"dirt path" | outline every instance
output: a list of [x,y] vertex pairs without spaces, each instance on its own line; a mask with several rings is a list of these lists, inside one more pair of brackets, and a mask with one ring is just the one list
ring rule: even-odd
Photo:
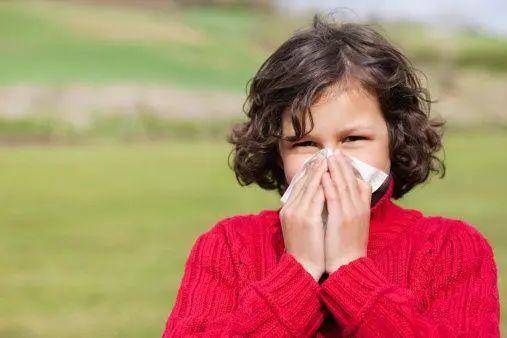
[[131,115],[141,112],[148,112],[163,117],[169,117],[189,119],[209,119],[225,117],[243,116],[241,109],[245,96],[222,91],[196,90],[183,90],[166,87],[126,85],[93,86],[75,85],[60,87],[53,87],[20,85],[18,86],[0,87],[0,116],[11,118],[20,118],[41,115],[53,117],[69,122],[77,126],[85,126],[92,121],[94,114],[107,115]]
[[[55,87],[24,85],[0,87],[0,117],[21,118],[37,115],[49,116],[69,122],[78,127],[85,126],[92,121],[96,113],[102,116],[117,115],[132,115],[141,112],[147,112],[163,117],[170,117],[186,119],[209,119],[234,117],[243,118],[242,106],[246,96],[222,91],[198,90],[184,90],[160,86],[148,86],[123,84],[100,86],[76,85]],[[477,72],[463,72],[452,75],[453,81],[446,81],[447,74],[440,73],[436,74],[427,73],[430,80],[429,87],[433,98],[439,101],[432,106],[432,114],[440,115],[454,125],[465,126],[473,126],[478,124],[507,125],[507,75],[495,75]]]

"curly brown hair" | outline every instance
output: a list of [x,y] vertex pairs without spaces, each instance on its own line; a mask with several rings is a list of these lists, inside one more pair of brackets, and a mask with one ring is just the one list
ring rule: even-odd
[[[242,110],[248,117],[247,121],[234,124],[226,140],[235,146],[229,155],[229,166],[234,170],[238,183],[243,186],[255,183],[265,190],[277,189],[282,196],[288,186],[280,159],[278,143],[282,136],[282,112],[289,110],[296,138],[289,141],[299,140],[314,128],[310,108],[329,87],[348,78],[357,79],[363,88],[374,94],[379,101],[383,116],[387,123],[389,139],[389,154],[394,185],[392,197],[397,200],[417,185],[426,181],[430,172],[441,172],[441,179],[445,174],[445,163],[434,154],[443,148],[442,139],[445,120],[429,118],[432,101],[428,90],[422,85],[410,60],[390,42],[370,25],[357,23],[337,23],[325,20],[320,14],[314,14],[311,28],[299,29],[271,55],[265,61],[252,79],[246,100]],[[305,133],[306,114],[310,114],[311,128]],[[230,161],[231,154],[235,154],[232,165]],[[247,102],[250,106],[245,110]]]

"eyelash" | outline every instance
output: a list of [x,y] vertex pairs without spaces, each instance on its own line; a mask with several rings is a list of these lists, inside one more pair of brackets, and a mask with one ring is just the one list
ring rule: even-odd
[[[300,142],[293,145],[293,147],[301,146],[308,143],[315,143],[312,141],[303,141],[305,142]],[[353,138],[366,139],[366,137],[355,135],[351,136],[349,136],[344,139],[349,138]]]

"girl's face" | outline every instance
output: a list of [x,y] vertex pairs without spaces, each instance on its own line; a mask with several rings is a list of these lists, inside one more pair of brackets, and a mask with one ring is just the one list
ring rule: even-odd
[[[278,145],[286,178],[289,183],[302,166],[305,159],[321,149],[328,147],[341,150],[346,154],[351,155],[389,174],[390,167],[388,133],[387,125],[383,117],[377,98],[354,86],[344,90],[340,90],[335,86],[328,88],[325,94],[311,108],[314,123],[314,127],[310,134],[298,141],[292,142],[281,140]],[[289,115],[285,110],[282,116],[283,137],[295,135]],[[311,125],[307,114],[307,127]]]

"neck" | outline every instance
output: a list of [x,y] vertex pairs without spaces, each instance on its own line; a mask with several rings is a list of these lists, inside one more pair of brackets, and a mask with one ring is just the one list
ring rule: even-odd
[[372,194],[370,210],[370,227],[374,227],[383,221],[388,216],[387,214],[393,204],[391,197],[393,193],[394,185],[394,181],[393,177],[390,172],[389,175],[379,189]]

